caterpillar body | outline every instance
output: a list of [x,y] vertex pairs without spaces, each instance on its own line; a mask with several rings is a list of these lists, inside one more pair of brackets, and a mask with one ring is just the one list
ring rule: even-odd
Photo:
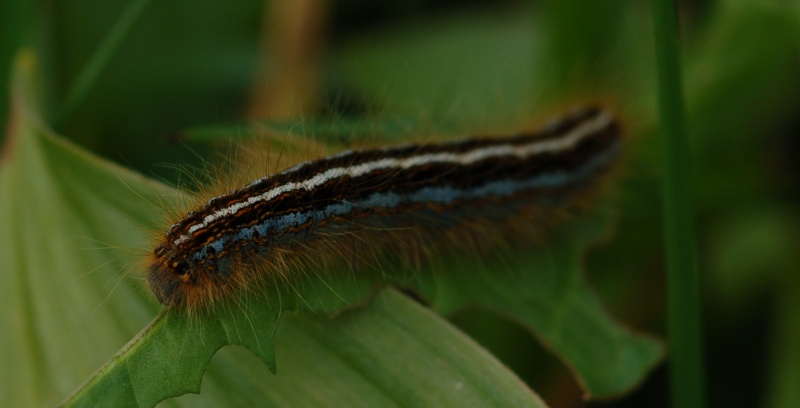
[[158,301],[170,307],[197,308],[237,294],[246,287],[288,277],[302,268],[320,267],[327,260],[354,254],[371,257],[389,249],[415,259],[445,245],[471,252],[476,241],[530,236],[597,189],[620,156],[622,141],[619,123],[609,111],[595,107],[585,107],[568,112],[536,131],[498,137],[476,137],[444,142],[347,151],[302,163],[206,201],[170,227],[150,257],[147,280]]

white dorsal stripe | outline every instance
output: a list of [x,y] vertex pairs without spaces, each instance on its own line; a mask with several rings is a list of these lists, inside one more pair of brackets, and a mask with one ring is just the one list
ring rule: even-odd
[[610,124],[613,119],[607,112],[600,112],[596,117],[583,123],[559,139],[537,141],[519,146],[504,144],[478,148],[466,152],[456,153],[446,153],[424,154],[402,158],[386,158],[345,167],[340,167],[328,169],[300,182],[288,182],[259,195],[253,196],[216,211],[204,217],[202,221],[188,228],[188,234],[184,234],[174,241],[177,246],[190,238],[190,234],[206,227],[218,219],[236,214],[241,210],[259,202],[271,200],[285,193],[301,189],[310,190],[337,178],[362,176],[377,170],[394,168],[405,169],[435,163],[452,163],[462,165],[467,165],[491,158],[506,156],[522,158],[544,153],[555,153],[571,148],[588,136]]

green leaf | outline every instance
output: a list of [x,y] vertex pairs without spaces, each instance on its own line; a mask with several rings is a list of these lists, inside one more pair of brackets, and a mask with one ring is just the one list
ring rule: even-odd
[[[517,381],[505,368],[468,338],[456,330],[431,311],[393,290],[379,292],[366,309],[347,312],[332,320],[320,316],[296,315],[278,331],[278,351],[283,358],[293,358],[294,364],[290,364],[275,377],[276,387],[291,392],[310,392],[318,395],[318,405],[347,406],[490,406],[545,406],[542,402]],[[358,377],[346,383],[356,385],[344,393],[325,391],[327,378],[347,374]],[[306,378],[300,381],[288,382],[284,378]],[[349,373],[342,373],[341,363],[347,366]],[[283,339],[295,339],[292,344]],[[319,372],[321,366],[326,372]]]
[[144,227],[154,222],[152,210],[142,206],[141,201],[169,192],[166,188],[94,157],[53,135],[39,119],[33,85],[34,56],[25,52],[18,58],[12,88],[12,108],[11,123],[0,161],[0,260],[0,297],[3,311],[0,315],[3,379],[0,383],[0,401],[7,406],[53,406],[65,397],[152,318],[157,305],[147,300],[139,280],[127,275],[136,259],[123,248],[137,248],[145,239]]
[[460,277],[461,271],[471,269],[466,261],[452,265],[436,276],[440,287],[435,304],[437,309],[446,314],[466,305],[472,305],[492,310],[521,324],[559,357],[572,371],[588,398],[610,398],[628,391],[641,381],[641,374],[653,368],[663,354],[663,346],[657,341],[632,332],[614,321],[604,310],[582,275],[582,255],[588,243],[596,241],[609,226],[610,217],[595,217],[576,222],[567,229],[552,233],[543,247],[497,262],[515,273],[500,270],[476,271],[470,280]]
[[[322,315],[292,314],[283,317],[277,334],[278,352],[284,362],[277,376],[264,371],[248,378],[270,392],[256,398],[245,390],[225,390],[229,396],[245,392],[250,404],[273,406],[511,406],[544,407],[543,403],[500,363],[436,315],[396,292],[388,291],[375,296],[368,307],[346,312],[332,319]],[[263,332],[259,327],[273,325],[274,319],[259,315],[257,309],[250,309],[246,321],[237,321],[233,315],[212,320],[207,316],[195,327],[184,316],[164,315],[123,350],[94,378],[98,383],[90,383],[71,399],[69,406],[117,406],[122,401],[134,401],[141,406],[152,406],[166,395],[179,395],[185,392],[199,392],[199,381],[203,370],[217,348]],[[272,338],[247,342],[247,348],[262,356],[272,354]],[[154,370],[147,366],[165,356],[176,356],[177,367],[167,363],[166,370]],[[242,370],[226,367],[228,375],[247,376]],[[187,365],[200,371],[186,370]],[[236,325],[223,327],[235,321]]]

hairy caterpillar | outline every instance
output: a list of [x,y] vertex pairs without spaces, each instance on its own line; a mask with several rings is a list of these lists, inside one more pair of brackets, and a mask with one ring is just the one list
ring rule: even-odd
[[595,191],[620,154],[622,143],[619,124],[610,112],[596,107],[575,109],[536,131],[498,137],[476,137],[447,142],[348,151],[296,165],[284,171],[255,180],[248,185],[207,201],[171,226],[151,255],[147,279],[158,301],[170,307],[197,308],[235,294],[242,288],[290,275],[296,269],[348,253],[376,254],[391,247],[406,251],[405,256],[416,257],[420,246],[435,245],[438,240],[454,240],[449,245],[469,251],[471,242],[489,230],[498,235],[532,235],[564,208],[571,208],[587,194]]

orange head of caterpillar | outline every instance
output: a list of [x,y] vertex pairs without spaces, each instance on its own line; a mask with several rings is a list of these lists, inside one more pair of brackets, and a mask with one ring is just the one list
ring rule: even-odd
[[148,268],[147,281],[156,298],[163,304],[170,307],[181,307],[190,309],[209,304],[214,298],[219,296],[226,290],[231,268],[221,267],[229,262],[218,263],[216,256],[207,254],[203,257],[193,256],[187,258],[184,254],[193,252],[174,244],[170,246],[171,240],[155,248]]
[[[215,197],[198,209],[190,212],[176,223],[171,226],[153,251],[147,266],[147,281],[156,298],[165,306],[192,309],[207,306],[230,295],[232,291],[241,286],[243,277],[243,265],[249,265],[249,270],[263,258],[262,252],[252,246],[255,238],[249,230],[240,226],[239,216],[251,214],[243,209],[240,213],[226,213],[232,204]],[[260,245],[267,243],[267,238],[257,240]]]
[[148,284],[158,300],[165,305],[170,306],[183,305],[186,301],[187,291],[187,287],[196,284],[198,279],[197,274],[193,274],[188,261],[175,253],[174,249],[169,249],[164,245],[160,245],[153,252],[154,258],[149,265],[147,277]]

